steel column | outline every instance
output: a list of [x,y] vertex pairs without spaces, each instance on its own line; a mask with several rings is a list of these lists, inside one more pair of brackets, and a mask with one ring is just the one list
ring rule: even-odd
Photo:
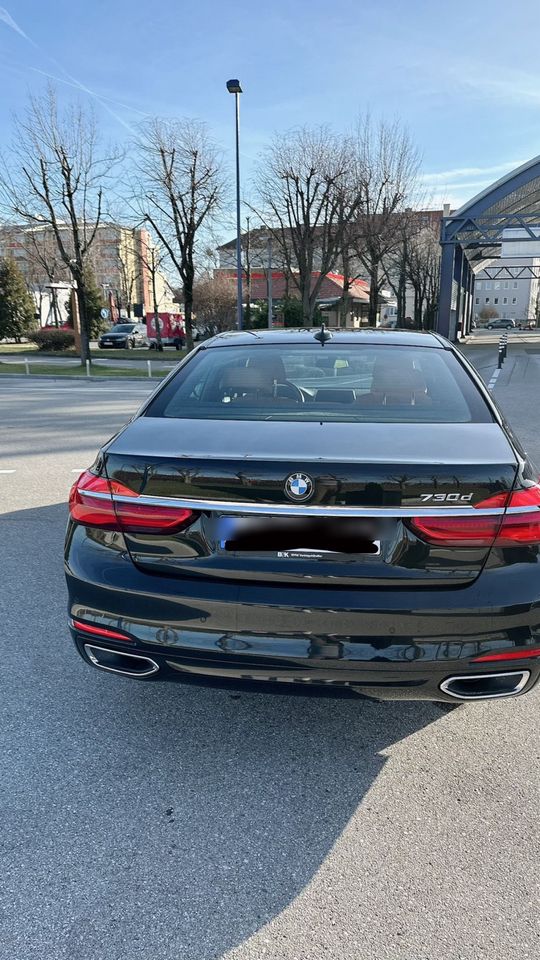
[[454,265],[454,245],[451,243],[445,243],[442,248],[439,302],[436,330],[442,335],[448,337],[450,332],[450,327]]

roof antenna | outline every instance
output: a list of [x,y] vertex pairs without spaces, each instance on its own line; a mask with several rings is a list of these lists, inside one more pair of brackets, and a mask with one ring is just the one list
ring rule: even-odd
[[325,328],[325,324],[323,321],[321,325],[321,330],[314,335],[314,338],[321,343],[321,346],[324,347],[325,343],[331,339],[333,334]]

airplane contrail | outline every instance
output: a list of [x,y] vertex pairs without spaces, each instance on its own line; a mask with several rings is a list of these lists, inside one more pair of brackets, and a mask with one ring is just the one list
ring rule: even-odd
[[[132,126],[111,108],[106,101],[117,103],[109,98],[103,97],[98,93],[87,86],[74,77],[55,59],[45,52],[46,57],[66,76],[67,81],[52,77],[44,71],[34,67],[29,68],[36,72],[41,73],[60,82],[66,82],[78,89],[86,93],[97,100],[107,112],[131,134],[135,132]],[[6,8],[0,6],[0,22],[5,23],[8,27],[21,36],[34,47],[39,50],[41,49],[37,43],[17,24]],[[117,104],[125,109],[132,109],[123,104]],[[134,110],[143,115],[142,111]]]
[[12,17],[6,8],[0,6],[0,21],[4,22],[10,28],[35,46],[37,46]]

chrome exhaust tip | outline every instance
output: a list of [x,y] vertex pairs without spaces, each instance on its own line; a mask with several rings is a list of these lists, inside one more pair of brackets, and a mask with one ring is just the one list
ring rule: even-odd
[[102,647],[91,644],[85,643],[84,650],[90,661],[94,666],[104,670],[136,678],[144,678],[159,672],[159,666],[155,661],[148,657]]
[[518,671],[463,675],[449,677],[440,684],[440,690],[455,699],[464,701],[494,699],[514,696],[520,693],[526,685],[530,677],[530,671],[525,670]]

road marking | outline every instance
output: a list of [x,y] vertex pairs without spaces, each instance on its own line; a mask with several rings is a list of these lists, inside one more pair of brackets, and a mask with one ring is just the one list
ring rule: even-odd
[[487,385],[488,391],[492,391],[496,383],[501,371],[500,368],[496,368],[493,373]]
[[0,469],[0,474],[12,474],[16,472],[15,469]]

